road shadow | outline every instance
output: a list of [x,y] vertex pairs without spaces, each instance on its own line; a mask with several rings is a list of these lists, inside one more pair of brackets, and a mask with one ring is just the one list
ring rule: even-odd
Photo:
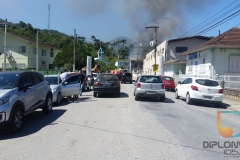
[[122,92],[120,93],[120,97],[117,97],[117,95],[112,93],[110,93],[98,94],[97,98],[126,98],[130,96],[126,93]]
[[[159,98],[149,97],[140,97],[138,101],[147,102],[159,102],[159,100],[157,99]],[[160,102],[160,103],[175,103],[175,101],[173,101],[173,100],[166,97],[165,96],[165,101],[164,102]]]
[[4,129],[0,130],[0,140],[12,139],[17,138],[28,136],[37,132],[48,125],[56,125],[59,123],[52,123],[55,121],[60,117],[67,111],[65,110],[59,110],[53,109],[53,110],[50,114],[46,114],[46,115],[40,110],[38,110],[24,117],[24,125],[22,130],[18,133],[12,134],[6,131],[6,129]]
[[[191,105],[201,107],[211,108],[222,109],[228,109],[226,108],[230,107],[230,105],[225,103],[221,104],[223,105],[219,104],[215,105],[212,103],[207,102],[203,101],[193,101]],[[186,99],[182,98],[180,99],[185,102],[186,102]]]

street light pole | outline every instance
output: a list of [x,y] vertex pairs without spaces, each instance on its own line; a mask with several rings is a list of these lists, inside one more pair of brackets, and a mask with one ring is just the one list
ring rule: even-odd
[[38,73],[38,67],[39,69],[38,62],[38,31],[37,29],[36,38],[36,70]]
[[7,28],[7,18],[5,21],[5,29],[4,42],[4,62],[3,71],[6,71],[6,53],[7,55],[6,51],[7,53],[6,49],[7,45],[6,47],[6,42]]
[[73,64],[73,71],[75,71],[75,59],[76,49],[75,44],[76,46],[75,42],[76,44],[76,29],[74,29],[74,51]]
[[156,58],[157,46],[157,28],[158,30],[159,26],[148,26],[150,27],[146,27],[144,28],[149,29],[154,28],[155,30],[155,57],[154,55],[155,58],[154,71],[154,75],[156,75],[156,68],[155,67],[157,66],[156,62]]

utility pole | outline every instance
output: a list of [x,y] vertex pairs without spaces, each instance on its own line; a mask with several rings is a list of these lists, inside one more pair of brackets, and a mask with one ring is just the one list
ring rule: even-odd
[[153,65],[154,75],[156,75],[156,71],[158,67],[158,65],[156,63],[156,59],[157,45],[157,29],[160,27],[158,26],[150,26],[148,27],[144,27],[147,29],[145,30],[150,29],[155,29],[155,57],[154,55],[155,59],[155,64]]
[[4,43],[4,62],[3,71],[6,71],[6,53],[7,55],[6,51],[7,53],[6,49],[7,45],[6,47],[6,43],[7,29],[7,18],[5,21],[5,30]]
[[74,29],[74,51],[73,64],[73,71],[75,71],[75,59],[76,49],[75,44],[76,46],[75,42],[76,44],[76,29]]
[[38,73],[38,67],[39,69],[38,64],[38,31],[37,29],[36,38],[36,70]]

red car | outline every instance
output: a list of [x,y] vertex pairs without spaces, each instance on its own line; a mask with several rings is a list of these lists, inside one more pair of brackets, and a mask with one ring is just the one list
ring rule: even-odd
[[168,76],[161,76],[163,82],[165,87],[165,89],[174,91],[175,90],[175,86],[174,79],[172,77]]

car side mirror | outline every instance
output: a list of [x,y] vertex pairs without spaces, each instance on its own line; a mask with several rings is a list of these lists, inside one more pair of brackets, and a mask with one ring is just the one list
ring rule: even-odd
[[26,90],[30,88],[30,87],[34,85],[31,83],[26,83],[25,85],[24,83],[23,89],[25,93],[26,91]]
[[181,84],[181,81],[179,81],[178,84]]
[[62,83],[63,86],[68,84],[69,83],[65,81],[65,82]]

